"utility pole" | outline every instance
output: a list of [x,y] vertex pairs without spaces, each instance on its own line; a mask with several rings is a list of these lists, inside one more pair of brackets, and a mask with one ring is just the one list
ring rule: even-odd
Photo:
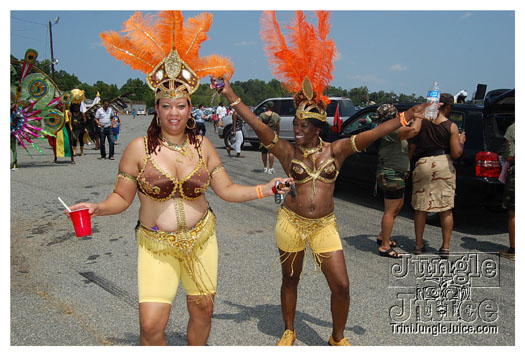
[[[49,21],[49,27],[50,39],[51,59],[51,69],[53,82],[55,79],[55,72],[54,67],[55,63],[59,63],[58,62],[54,57],[53,50],[52,28],[52,23],[53,22]],[[59,20],[59,17],[57,16],[54,21],[54,24],[57,24]]]

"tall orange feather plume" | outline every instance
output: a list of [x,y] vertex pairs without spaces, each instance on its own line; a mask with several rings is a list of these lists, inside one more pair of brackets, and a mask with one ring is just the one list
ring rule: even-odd
[[184,17],[180,11],[160,11],[157,16],[147,15],[143,17],[141,12],[137,12],[123,24],[123,36],[113,31],[100,34],[103,43],[109,53],[117,59],[122,61],[133,69],[138,70],[148,74],[170,53],[172,49],[176,49],[180,56],[201,79],[207,75],[232,77],[234,69],[231,61],[225,57],[212,56],[208,58],[199,58],[199,51],[203,42],[207,40],[207,35],[212,23],[213,15],[209,13],[202,13],[184,22]]
[[276,18],[276,11],[265,11],[261,18],[261,29],[260,33],[264,44],[264,50],[267,56],[274,75],[281,81],[284,88],[289,91],[295,93],[301,90],[303,79],[308,76],[317,95],[315,100],[318,102],[322,100],[327,105],[330,100],[322,94],[332,79],[333,66],[336,50],[335,43],[327,37],[330,29],[329,20],[329,12],[323,11],[316,12],[318,23],[317,29],[306,21],[306,17],[302,11],[296,11],[294,20],[285,28],[290,32],[285,40]]

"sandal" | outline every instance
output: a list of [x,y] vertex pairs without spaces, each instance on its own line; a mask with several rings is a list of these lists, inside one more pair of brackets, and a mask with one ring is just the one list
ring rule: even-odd
[[445,249],[441,247],[438,252],[438,255],[443,259],[448,259],[449,257],[450,249]]
[[426,252],[426,248],[424,243],[422,246],[418,246],[416,245],[413,251],[414,256],[415,255],[419,255],[424,252]]
[[401,254],[391,248],[387,249],[389,250],[384,251],[378,250],[380,256],[392,258],[396,259],[401,258],[402,258]]
[[230,154],[231,148],[230,147],[226,147],[226,149],[229,157],[230,156],[231,158],[231,152]]
[[[398,247],[397,242],[394,240],[390,240],[390,247]],[[378,245],[381,245],[382,241],[382,239],[377,238],[376,241]]]

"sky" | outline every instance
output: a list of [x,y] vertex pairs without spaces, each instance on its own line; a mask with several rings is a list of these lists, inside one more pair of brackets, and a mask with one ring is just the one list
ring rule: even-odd
[[[481,10],[476,3],[467,1],[462,9],[440,10],[414,10],[409,6],[402,10],[372,10],[363,8],[332,10],[330,36],[335,42],[338,51],[334,66],[332,86],[346,89],[365,86],[370,90],[420,95],[424,96],[435,80],[439,81],[441,90],[453,94],[466,89],[470,99],[478,83],[487,84],[487,90],[515,87],[515,10],[517,5],[500,1],[500,8]],[[58,23],[52,25],[54,56],[60,61],[54,68],[76,75],[82,83],[93,84],[99,80],[121,87],[129,78],[145,79],[145,74],[131,69],[108,54],[100,41],[99,33],[111,30],[120,31],[123,24],[135,11],[106,10],[88,11],[80,9],[30,11],[40,6],[9,9],[10,54],[21,59],[28,47],[39,51],[39,59],[50,59],[49,23],[59,17]],[[235,72],[232,81],[256,79],[267,81],[275,78],[265,55],[259,33],[261,10],[237,10],[242,6],[216,10],[218,4],[211,2],[209,7],[204,6],[207,2],[199,2],[199,11],[182,11],[186,19],[204,10],[213,13],[213,24],[208,34],[209,40],[204,43],[200,55],[219,54],[230,58],[234,64]],[[284,9],[277,12],[277,18],[283,29],[293,16],[293,12]],[[312,21],[312,11],[306,11],[308,18]],[[309,7],[288,5],[292,9]],[[143,13],[157,12],[143,9]]]

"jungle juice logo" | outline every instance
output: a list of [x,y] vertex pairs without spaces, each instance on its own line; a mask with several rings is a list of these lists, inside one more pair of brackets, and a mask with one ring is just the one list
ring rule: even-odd
[[499,260],[496,255],[471,253],[473,254],[450,255],[450,259],[442,259],[436,255],[421,256],[404,255],[402,259],[392,265],[389,272],[389,287],[402,288],[401,292],[397,293],[395,303],[388,309],[393,333],[430,333],[434,335],[441,333],[497,333],[497,327],[493,324],[498,320],[499,310],[497,303],[493,299],[483,297],[479,291],[483,288],[499,288]]

